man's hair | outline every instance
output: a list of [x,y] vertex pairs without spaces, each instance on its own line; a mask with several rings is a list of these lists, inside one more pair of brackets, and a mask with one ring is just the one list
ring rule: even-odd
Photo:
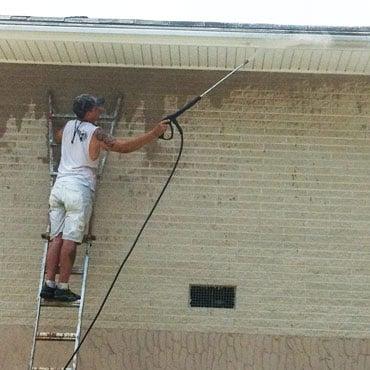
[[99,98],[95,96],[88,94],[82,94],[74,98],[73,103],[73,111],[76,115],[78,119],[82,120],[87,112],[92,110],[94,107],[99,106],[103,106],[104,102],[105,102],[104,98]]

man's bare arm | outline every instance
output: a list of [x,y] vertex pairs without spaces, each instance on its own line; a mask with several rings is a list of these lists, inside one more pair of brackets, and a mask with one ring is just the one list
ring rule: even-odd
[[168,126],[166,121],[158,124],[151,130],[145,133],[129,139],[116,138],[105,132],[100,128],[96,129],[94,133],[94,139],[100,144],[100,148],[106,150],[122,153],[129,153],[139,149],[143,146],[151,142],[157,138],[165,132]]
[[107,150],[113,150],[113,147],[117,140],[116,138],[109,134],[105,132],[104,132],[102,128],[99,128],[95,130],[94,135],[95,137],[100,143],[103,148]]
[[59,129],[56,129],[54,132],[54,138],[56,143],[59,144],[62,142],[63,130],[63,128]]

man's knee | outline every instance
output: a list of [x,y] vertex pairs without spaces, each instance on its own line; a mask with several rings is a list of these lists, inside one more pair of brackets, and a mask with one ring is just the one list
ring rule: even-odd
[[62,233],[60,233],[58,234],[50,240],[50,242],[56,245],[57,245],[61,246],[63,242],[62,235]]
[[76,242],[75,242],[71,240],[63,240],[63,245],[62,247],[64,252],[70,255],[73,255],[76,251]]

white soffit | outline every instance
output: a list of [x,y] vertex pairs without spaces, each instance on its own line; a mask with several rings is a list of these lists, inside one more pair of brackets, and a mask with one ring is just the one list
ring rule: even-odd
[[136,21],[132,20],[93,20],[86,18],[64,18],[0,17],[0,63],[15,63],[122,67],[218,70],[231,69],[240,64],[246,59],[251,60],[246,69],[253,71],[306,73],[317,73],[370,75],[370,28],[331,28],[265,25],[246,25],[213,23]]

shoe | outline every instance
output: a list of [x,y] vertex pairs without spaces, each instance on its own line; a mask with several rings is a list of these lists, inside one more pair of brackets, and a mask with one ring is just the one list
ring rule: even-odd
[[56,288],[49,287],[46,283],[44,283],[40,293],[40,297],[46,299],[54,299],[54,295],[55,295]]
[[58,301],[65,302],[73,302],[78,300],[81,298],[80,295],[74,293],[69,289],[62,289],[56,288],[55,291],[53,299]]

